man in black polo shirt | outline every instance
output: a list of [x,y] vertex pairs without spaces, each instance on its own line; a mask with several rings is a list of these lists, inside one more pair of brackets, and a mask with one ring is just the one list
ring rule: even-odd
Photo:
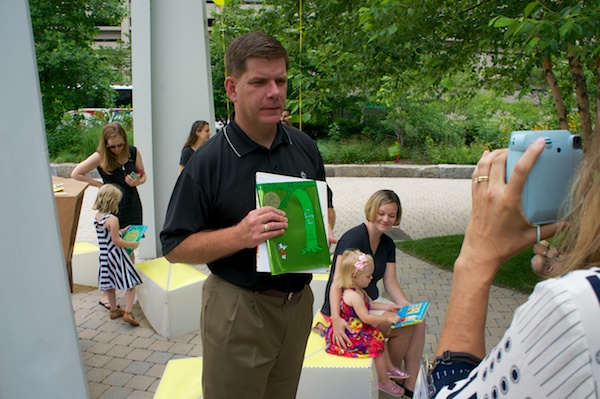
[[[196,264],[207,263],[212,273],[203,285],[201,328],[203,347],[203,393],[205,398],[295,398],[307,339],[311,327],[313,294],[309,286],[311,274],[287,274],[275,276],[256,272],[256,247],[268,239],[281,235],[288,226],[285,212],[269,206],[256,209],[255,172],[260,171],[325,181],[324,165],[315,143],[307,135],[292,127],[284,127],[279,121],[286,100],[288,59],[287,52],[280,42],[266,34],[255,32],[238,37],[230,45],[226,53],[227,77],[225,81],[226,91],[234,106],[231,123],[195,152],[179,178],[173,192],[161,237],[163,252],[169,261]],[[330,190],[328,190],[328,214],[331,228],[335,218]]]

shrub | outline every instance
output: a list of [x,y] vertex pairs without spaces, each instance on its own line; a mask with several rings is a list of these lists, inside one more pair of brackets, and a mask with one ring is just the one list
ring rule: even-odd
[[[48,133],[48,147],[50,160],[54,163],[75,162],[80,162],[96,151],[104,124],[101,119],[93,120],[95,119],[85,120],[80,117],[74,117],[66,113],[58,129],[52,132]],[[132,123],[126,121],[123,125],[127,135],[129,144],[133,146],[133,140]]]
[[353,163],[364,164],[378,162],[384,162],[391,159],[387,152],[387,147],[393,143],[383,143],[375,144],[369,141],[351,140],[342,140],[338,142],[325,140],[318,140],[317,145],[321,153],[324,163],[328,164]]
[[60,124],[54,129],[47,131],[47,143],[50,160],[56,157],[61,153],[76,153],[81,151],[81,144],[82,146],[81,135],[83,129],[78,119],[66,114]]

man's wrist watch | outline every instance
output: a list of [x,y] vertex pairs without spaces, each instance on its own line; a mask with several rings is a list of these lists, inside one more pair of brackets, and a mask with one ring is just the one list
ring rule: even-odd
[[476,366],[480,363],[482,359],[475,356],[469,353],[464,352],[460,352],[444,351],[441,356],[437,356],[433,364],[433,369],[440,364],[449,365],[455,363],[466,363],[472,366]]

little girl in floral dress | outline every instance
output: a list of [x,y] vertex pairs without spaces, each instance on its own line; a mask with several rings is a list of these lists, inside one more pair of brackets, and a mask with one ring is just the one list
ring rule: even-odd
[[[389,356],[385,349],[384,334],[375,326],[379,323],[397,323],[401,318],[397,315],[398,305],[372,302],[363,288],[367,287],[373,278],[374,264],[373,258],[357,250],[349,249],[343,253],[340,266],[336,271],[333,282],[342,288],[341,308],[340,315],[347,323],[352,332],[345,330],[352,344],[344,348],[336,344],[332,338],[333,328],[329,326],[326,333],[327,353],[350,357],[374,357],[378,378],[378,389],[392,396],[399,397],[404,394],[404,389],[393,381],[390,377],[406,378],[407,374],[401,370],[397,370],[393,365]],[[380,315],[370,314],[369,309],[393,312]]]

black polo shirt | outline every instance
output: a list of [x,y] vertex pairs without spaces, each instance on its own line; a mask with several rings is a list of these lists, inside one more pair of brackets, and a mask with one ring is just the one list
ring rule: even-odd
[[[223,131],[212,138],[195,152],[177,180],[168,208],[164,228],[160,235],[163,254],[167,254],[188,236],[198,231],[220,229],[236,225],[252,210],[256,208],[255,173],[259,171],[325,181],[324,165],[316,144],[307,135],[295,128],[278,124],[277,134],[270,149],[256,144],[232,121]],[[258,291],[273,289],[284,291],[300,291],[310,280],[312,275],[295,273],[275,276],[256,272],[256,248],[243,250],[229,257],[217,260],[208,264],[211,272],[236,285]],[[328,206],[332,208],[332,194],[328,188]]]

